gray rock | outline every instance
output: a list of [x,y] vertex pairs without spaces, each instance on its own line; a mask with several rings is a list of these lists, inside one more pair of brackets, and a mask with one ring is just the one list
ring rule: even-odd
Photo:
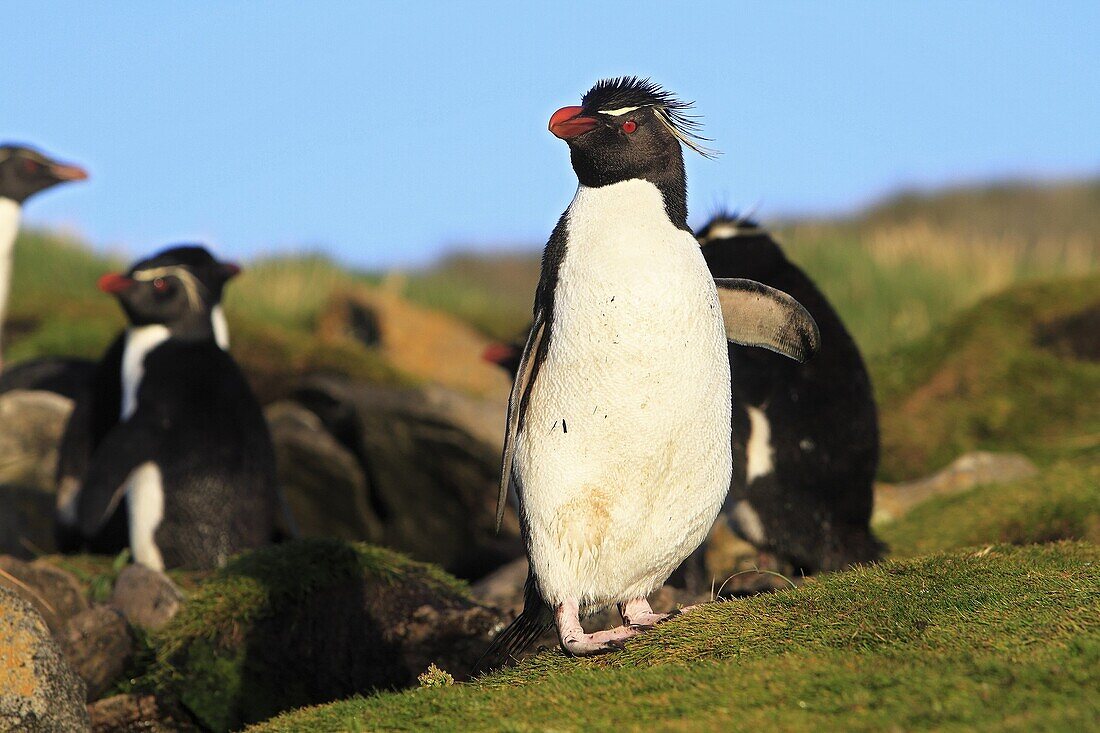
[[134,642],[125,619],[118,610],[103,605],[96,605],[71,618],[58,636],[59,643],[69,662],[87,686],[87,697],[89,701],[97,699],[127,670],[133,655]]
[[43,618],[52,632],[58,633],[72,617],[90,608],[80,584],[70,573],[40,560],[32,562],[25,562],[9,556],[0,556],[0,585],[8,588],[33,605]]
[[526,557],[521,557],[504,565],[471,585],[470,590],[471,597],[480,603],[501,609],[515,616],[522,610],[524,599],[524,586],[528,572],[528,561]]
[[178,612],[182,599],[182,594],[167,576],[160,572],[139,564],[131,564],[124,567],[116,579],[110,601],[110,605],[119,610],[132,625],[152,630],[160,629]]
[[1035,475],[1039,469],[1024,455],[1012,453],[998,453],[978,451],[964,454],[943,469],[927,477],[897,484],[876,484],[873,524],[884,524],[895,520],[909,511],[915,506],[935,496],[960,493],[982,485],[1020,480]]
[[72,401],[55,393],[43,391],[14,390],[0,395],[0,483],[27,486],[49,494],[53,493],[60,439],[73,405]]
[[37,555],[51,553],[55,550],[53,517],[55,505],[54,495],[34,487],[0,483],[0,533],[0,554],[12,555],[24,559],[31,559]]
[[517,518],[510,508],[500,533],[495,532],[495,511],[500,455],[500,446],[482,441],[434,407],[421,391],[355,383],[342,378],[317,376],[304,381],[293,399],[314,412],[332,435],[356,457],[369,482],[372,509],[383,525],[381,544],[399,549],[421,560],[432,562],[463,578],[479,578],[522,554]]
[[44,621],[31,605],[7,588],[0,588],[0,730],[51,733],[77,733],[90,730],[90,721],[85,704],[85,684],[67,662],[57,643],[50,634]]
[[369,489],[365,475],[356,457],[330,434],[317,415],[296,403],[285,401],[272,404],[265,410],[276,453],[278,478],[299,534],[304,537],[332,537],[351,540],[379,541],[382,537],[382,524],[372,509]]

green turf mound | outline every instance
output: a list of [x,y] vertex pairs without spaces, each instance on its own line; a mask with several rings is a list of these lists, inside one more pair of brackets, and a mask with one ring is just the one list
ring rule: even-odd
[[1021,285],[986,300],[957,317],[952,324],[886,358],[871,362],[880,404],[883,449],[881,475],[886,480],[899,480],[927,474],[971,450],[1019,451],[1046,465],[1059,458],[1094,454],[1099,446],[1100,414],[1094,395],[1100,394],[1100,362],[1080,357],[1088,354],[1077,349],[1084,334],[1065,333],[1079,323],[1090,324],[1089,314],[1100,308],[1100,276]]
[[986,485],[958,495],[934,498],[918,506],[897,521],[877,528],[881,538],[888,543],[892,557],[907,557],[989,543],[1025,544],[1077,538],[1100,544],[1100,461],[1093,456],[1059,462],[1034,477],[1009,484]]
[[292,713],[249,729],[258,733],[301,731],[434,730],[829,730],[940,729],[1027,730],[1080,727],[1100,716],[1100,697],[1085,693],[1100,683],[1100,548],[1081,542],[1043,546],[995,547],[885,564],[824,577],[797,590],[708,606],[633,641],[623,653],[590,660],[567,659],[555,651],[540,654],[521,666],[473,683],[361,698]]

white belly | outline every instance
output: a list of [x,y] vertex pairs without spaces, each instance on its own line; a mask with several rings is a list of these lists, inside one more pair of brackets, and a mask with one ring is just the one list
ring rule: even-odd
[[544,597],[551,605],[572,597],[589,609],[649,594],[703,541],[728,491],[731,470],[729,365],[721,313],[712,279],[693,236],[669,224],[658,189],[646,182],[635,180],[597,189],[580,188],[569,210],[569,244],[559,272],[550,345],[535,382],[517,444],[516,473],[520,483],[532,559]]

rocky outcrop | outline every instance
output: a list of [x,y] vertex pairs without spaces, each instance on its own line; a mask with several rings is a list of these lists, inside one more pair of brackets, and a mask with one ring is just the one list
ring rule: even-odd
[[97,699],[119,679],[130,663],[133,653],[134,642],[125,619],[118,610],[103,605],[96,605],[71,618],[57,636],[66,658],[87,686],[87,697],[89,701]]
[[149,677],[167,683],[164,691],[178,698],[203,726],[215,730],[235,729],[287,709],[370,692],[416,685],[416,678],[432,663],[458,676],[468,671],[487,644],[490,630],[500,626],[499,614],[470,600],[456,581],[438,570],[379,547],[326,540],[300,540],[256,551],[237,558],[193,593],[178,615],[151,638],[159,658]]
[[78,733],[89,729],[90,723],[85,704],[85,685],[66,660],[43,620],[30,604],[6,588],[0,588],[0,730],[69,733]]
[[0,556],[0,586],[10,589],[32,605],[40,614],[52,632],[59,633],[71,618],[87,610],[89,606],[80,583],[70,573],[41,560],[25,562],[10,556]]
[[265,411],[276,452],[278,478],[300,534],[305,537],[328,537],[352,540],[379,541],[383,535],[382,523],[374,511],[366,477],[358,459],[330,433],[317,415],[294,402],[280,401],[269,406]]
[[883,524],[893,521],[902,516],[915,506],[936,496],[955,494],[986,484],[1010,482],[1035,475],[1038,470],[1032,461],[1020,454],[983,452],[979,451],[962,455],[946,467],[930,476],[897,484],[876,484],[874,512],[872,520],[874,524]]
[[27,486],[52,494],[57,464],[57,450],[64,427],[72,408],[72,401],[51,392],[17,390],[0,395],[0,483]]
[[72,407],[71,401],[52,392],[16,390],[0,394],[0,508],[0,553],[26,558],[53,550],[54,475],[56,471],[59,440]]
[[499,446],[482,441],[435,409],[420,391],[360,384],[333,377],[314,377],[304,381],[294,395],[294,400],[314,413],[325,427],[357,460],[367,480],[371,510],[381,524],[380,543],[410,554],[417,559],[435,563],[461,578],[478,578],[522,554],[515,514],[510,507],[500,534],[495,532],[495,505],[499,472]]

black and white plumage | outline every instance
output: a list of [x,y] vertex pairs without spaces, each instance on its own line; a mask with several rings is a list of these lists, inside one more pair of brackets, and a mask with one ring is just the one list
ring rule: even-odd
[[117,297],[131,324],[100,360],[90,393],[76,405],[63,439],[59,465],[58,538],[68,551],[84,548],[111,553],[128,544],[136,561],[151,567],[216,567],[234,553],[270,542],[282,506],[276,482],[273,446],[260,407],[235,362],[218,342],[219,326],[213,315],[226,281],[239,271],[234,264],[219,262],[200,246],[173,247],[134,265],[125,275],[107,275],[100,279],[100,288]]
[[[24,202],[35,194],[64,182],[82,180],[89,177],[83,168],[54,160],[33,148],[24,145],[6,144],[0,146],[0,329],[3,325],[11,280],[13,248],[19,228]],[[0,369],[4,365],[0,353]]]
[[801,364],[758,349],[731,344],[729,351],[732,372],[734,473],[723,517],[742,538],[803,574],[840,569],[852,564],[880,559],[882,547],[869,528],[879,449],[877,415],[870,378],[857,346],[834,309],[810,278],[786,257],[771,235],[752,221],[728,215],[718,215],[698,232],[704,258],[715,277],[750,278],[792,295],[810,312],[820,328],[822,345],[814,360]]
[[[650,610],[646,597],[703,541],[726,495],[731,470],[728,338],[742,338],[777,350],[814,349],[817,332],[805,311],[787,297],[746,281],[714,282],[686,222],[686,185],[681,147],[685,106],[649,81],[630,77],[600,82],[585,97],[582,106],[562,108],[551,117],[550,131],[567,142],[579,189],[547,243],[534,308],[534,322],[519,364],[508,409],[498,516],[513,478],[530,569],[525,610],[486,653],[491,664],[516,653],[554,619],[562,646],[570,654],[604,653],[663,618]],[[606,632],[584,633],[580,616],[617,603],[625,625]],[[742,319],[722,319],[740,308]],[[786,327],[794,322],[794,339]]]

